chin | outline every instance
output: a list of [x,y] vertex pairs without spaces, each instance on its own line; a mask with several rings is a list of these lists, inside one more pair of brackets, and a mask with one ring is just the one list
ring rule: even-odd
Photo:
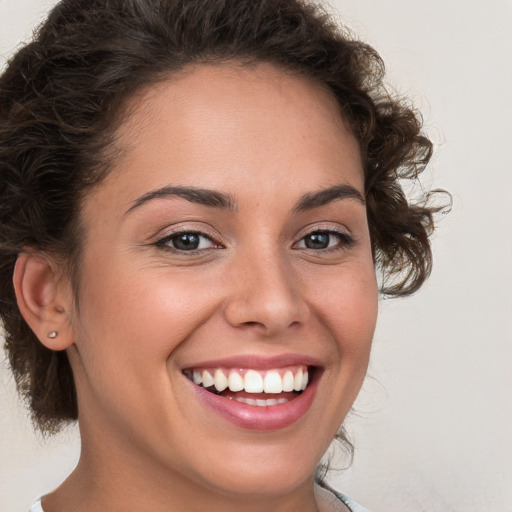
[[243,496],[275,497],[282,495],[287,495],[305,483],[313,480],[314,476],[314,469],[307,471],[300,467],[293,470],[287,465],[280,468],[272,467],[267,470],[263,469],[247,468],[247,471],[240,470],[233,473],[225,474],[217,482],[212,482],[216,488],[220,490],[223,494],[233,494]]
[[236,494],[248,496],[252,495],[263,497],[286,495],[306,482],[311,483],[314,479],[314,474],[320,457],[305,453],[300,447],[304,442],[300,442],[284,450],[271,445],[253,450],[249,449],[243,450],[238,454],[222,457],[222,461],[216,464],[214,470],[207,474],[203,473],[203,478],[213,487],[223,494]]

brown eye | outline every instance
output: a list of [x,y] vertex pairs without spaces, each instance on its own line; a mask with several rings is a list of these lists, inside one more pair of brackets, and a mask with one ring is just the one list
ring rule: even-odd
[[340,231],[330,230],[317,230],[306,235],[298,242],[297,247],[301,249],[307,249],[319,251],[323,250],[340,249],[347,248],[354,244],[354,239],[347,234]]
[[198,234],[194,233],[184,233],[171,238],[171,242],[174,248],[180,250],[195,250],[199,248],[200,242],[200,238]]
[[157,242],[157,245],[171,250],[187,252],[188,251],[197,251],[209,249],[215,247],[215,243],[207,236],[198,232],[182,232],[178,233],[175,233],[165,237]]
[[304,238],[304,243],[306,248],[311,249],[324,249],[328,248],[331,240],[332,235],[328,233],[322,232],[317,233],[313,233],[305,237]]

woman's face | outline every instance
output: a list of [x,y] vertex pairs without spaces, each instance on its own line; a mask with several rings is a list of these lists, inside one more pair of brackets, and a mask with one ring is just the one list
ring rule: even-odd
[[329,92],[303,78],[288,74],[268,64],[245,68],[235,65],[198,66],[177,79],[155,85],[133,103],[133,112],[118,132],[121,155],[108,178],[85,199],[82,220],[85,233],[79,288],[79,305],[72,320],[76,340],[69,353],[76,379],[85,458],[101,453],[103,471],[133,471],[153,480],[160,477],[222,492],[280,494],[310,481],[315,468],[349,410],[364,379],[377,313],[377,294],[364,199],[363,174],[358,145],[340,118],[340,109]]

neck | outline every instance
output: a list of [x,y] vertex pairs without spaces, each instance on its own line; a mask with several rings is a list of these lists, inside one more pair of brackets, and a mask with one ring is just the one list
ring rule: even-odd
[[315,496],[314,476],[291,488],[267,493],[234,491],[218,488],[151,460],[140,450],[133,446],[120,450],[116,442],[102,443],[101,451],[93,449],[82,437],[82,454],[76,469],[58,489],[43,499],[44,512],[63,512],[67,510],[73,510],[77,512],[88,512],[96,510],[151,512],[166,512],[199,511],[208,510],[212,512],[259,512],[263,510],[271,510],[277,512],[317,512],[319,508]]

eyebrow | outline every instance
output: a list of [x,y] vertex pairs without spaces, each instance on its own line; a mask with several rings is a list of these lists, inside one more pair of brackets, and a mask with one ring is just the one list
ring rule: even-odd
[[[213,190],[186,186],[166,186],[161,188],[148,192],[137,198],[125,213],[126,214],[152,200],[173,197],[179,197],[191,202],[211,207],[229,210],[237,210],[237,201],[229,194]],[[301,197],[293,209],[295,213],[302,212],[326,205],[336,200],[349,199],[355,199],[363,205],[365,204],[365,200],[359,191],[354,186],[343,184],[324,189],[316,192],[308,193]]]
[[342,184],[315,192],[305,194],[297,203],[293,211],[297,213],[323,206],[337,200],[348,199],[355,199],[364,206],[365,204],[365,200],[360,192],[354,187],[350,185]]
[[134,201],[132,205],[125,213],[125,215],[135,209],[152,200],[166,198],[174,196],[179,197],[191,202],[211,207],[232,210],[236,210],[236,202],[231,195],[212,190],[193,187],[167,186],[146,193]]

